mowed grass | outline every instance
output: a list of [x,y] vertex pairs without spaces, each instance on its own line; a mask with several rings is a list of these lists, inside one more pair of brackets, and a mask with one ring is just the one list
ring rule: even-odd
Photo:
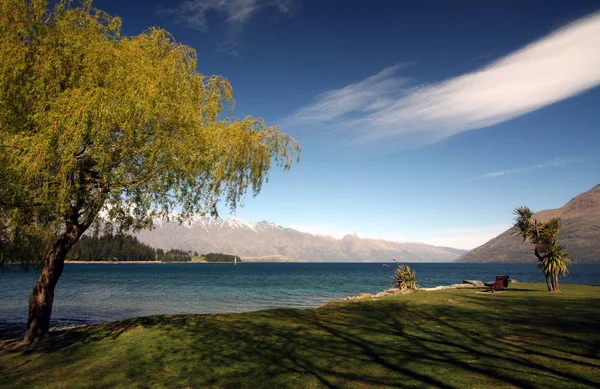
[[0,387],[7,388],[329,388],[425,387],[456,388],[600,388],[600,287],[563,285],[561,295],[545,292],[545,285],[519,283],[500,293],[478,293],[479,289],[469,289],[426,292],[376,299],[335,302],[323,308],[304,310],[280,309],[241,314],[160,316],[121,321],[55,333],[47,346],[29,351],[11,350],[11,341],[0,342]]

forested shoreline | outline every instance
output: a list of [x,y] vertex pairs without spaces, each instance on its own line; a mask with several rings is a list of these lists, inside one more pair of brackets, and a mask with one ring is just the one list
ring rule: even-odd
[[75,244],[67,257],[67,261],[104,262],[146,262],[150,261],[171,262],[211,262],[242,262],[238,256],[220,253],[211,253],[200,255],[196,252],[187,251],[178,249],[165,250],[153,247],[140,241],[134,236],[123,234],[105,234],[101,236],[89,236],[85,235]]

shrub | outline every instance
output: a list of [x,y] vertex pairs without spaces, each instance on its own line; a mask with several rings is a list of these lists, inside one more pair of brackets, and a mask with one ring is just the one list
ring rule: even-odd
[[416,279],[416,272],[412,270],[406,265],[402,264],[397,266],[393,277],[394,283],[401,291],[416,290],[418,286]]

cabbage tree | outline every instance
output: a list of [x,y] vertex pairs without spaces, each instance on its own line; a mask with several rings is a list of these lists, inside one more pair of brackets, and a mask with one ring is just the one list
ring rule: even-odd
[[517,228],[516,235],[522,238],[524,242],[527,241],[534,245],[534,254],[539,262],[539,268],[545,275],[548,291],[559,292],[559,276],[564,275],[568,273],[568,267],[572,260],[568,251],[563,244],[558,242],[558,238],[562,224],[560,217],[554,217],[546,222],[541,222],[533,217],[533,213],[528,207],[525,206],[514,209],[515,219],[514,226]]

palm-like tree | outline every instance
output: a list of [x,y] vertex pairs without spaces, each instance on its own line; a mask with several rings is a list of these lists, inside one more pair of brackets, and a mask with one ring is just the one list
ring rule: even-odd
[[560,275],[564,275],[568,273],[568,265],[573,262],[569,257],[570,254],[562,244],[555,242],[549,242],[545,247],[545,254],[542,261],[541,259],[539,266],[542,271],[550,276],[551,291],[560,291],[558,282],[558,278]]
[[549,291],[560,292],[558,280],[559,276],[567,274],[569,264],[573,262],[568,251],[565,246],[558,242],[558,237],[562,224],[560,217],[555,217],[544,223],[540,222],[533,217],[533,213],[528,207],[524,206],[514,210],[515,218],[514,226],[518,228],[515,234],[523,239],[523,241],[528,241],[534,245],[534,253],[539,261],[539,268],[545,275],[547,286]]

